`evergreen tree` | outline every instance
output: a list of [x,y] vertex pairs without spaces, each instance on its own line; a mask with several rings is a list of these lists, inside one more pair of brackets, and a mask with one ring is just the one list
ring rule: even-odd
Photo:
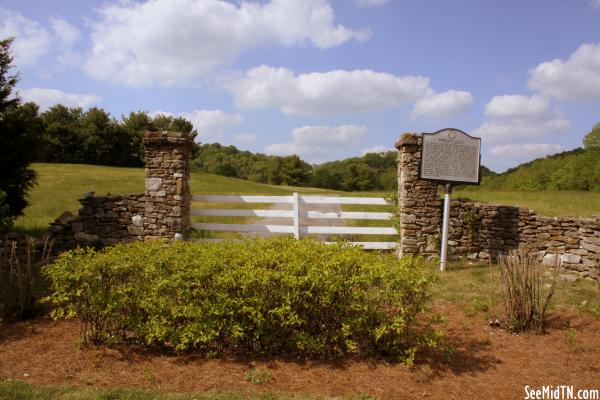
[[37,106],[31,103],[21,105],[20,99],[12,93],[18,80],[18,74],[12,73],[13,59],[10,49],[13,39],[9,38],[0,41],[0,143],[2,143],[2,155],[0,159],[0,229],[8,229],[15,217],[22,214],[24,209],[27,205],[26,195],[28,190],[35,184],[36,174],[34,170],[30,168],[30,164],[36,157],[40,146],[39,133],[42,129]]

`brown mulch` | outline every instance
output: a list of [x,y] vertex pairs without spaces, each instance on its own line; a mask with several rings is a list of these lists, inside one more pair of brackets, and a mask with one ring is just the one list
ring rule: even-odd
[[[600,321],[588,315],[580,315],[572,311],[553,311],[548,332],[544,335],[528,334],[514,335],[489,326],[481,315],[467,317],[456,306],[438,305],[436,311],[449,319],[441,326],[454,352],[439,351],[419,356],[414,366],[407,367],[382,361],[351,358],[332,361],[301,361],[285,359],[223,359],[209,360],[187,355],[170,355],[129,347],[92,347],[78,348],[79,323],[75,321],[54,321],[42,319],[0,326],[0,379],[19,379],[38,384],[60,384],[101,387],[136,387],[153,388],[169,392],[196,392],[238,390],[243,392],[266,391],[326,396],[353,395],[368,395],[383,399],[485,399],[525,399],[524,386],[540,388],[544,385],[572,385],[576,388],[600,389]],[[268,368],[272,374],[272,380],[261,385],[245,382],[244,373],[254,367]]]

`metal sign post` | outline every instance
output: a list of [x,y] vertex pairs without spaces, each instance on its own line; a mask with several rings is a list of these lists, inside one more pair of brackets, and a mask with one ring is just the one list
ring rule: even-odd
[[467,184],[478,185],[480,181],[480,153],[481,139],[469,135],[457,129],[448,128],[432,133],[423,133],[419,171],[419,179],[428,180],[445,185],[444,207],[440,259],[440,270],[445,272],[447,264],[449,225],[451,195],[453,184]]
[[445,271],[446,267],[448,247],[448,236],[450,211],[450,207],[452,188],[452,184],[448,183],[445,186],[444,204],[443,219],[442,236],[441,243],[440,266],[440,271]]

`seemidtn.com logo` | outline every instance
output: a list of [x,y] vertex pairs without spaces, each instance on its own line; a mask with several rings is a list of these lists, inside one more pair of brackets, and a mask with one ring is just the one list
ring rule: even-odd
[[600,399],[600,389],[577,389],[570,385],[544,386],[540,388],[533,388],[526,384],[525,389],[525,400],[575,400],[586,399],[584,400]]

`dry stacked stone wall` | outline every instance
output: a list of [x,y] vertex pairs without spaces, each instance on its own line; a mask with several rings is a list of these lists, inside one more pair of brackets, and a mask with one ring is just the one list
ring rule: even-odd
[[[449,231],[449,257],[465,256],[471,259],[486,259],[518,249],[524,249],[539,256],[547,266],[558,263],[567,268],[578,271],[584,276],[598,276],[600,272],[600,215],[592,218],[570,217],[548,217],[537,215],[534,211],[527,208],[475,202],[458,199],[452,201]],[[399,152],[398,159],[399,205],[401,228],[400,254],[439,255],[440,236],[443,208],[436,184],[418,179],[421,136],[414,134],[403,134],[396,144]]]
[[110,245],[114,243],[161,238],[170,240],[184,238],[190,227],[190,202],[191,198],[189,190],[190,162],[193,141],[180,132],[145,132],[143,140],[145,151],[145,193],[134,195],[115,195],[99,196],[89,193],[79,200],[81,207],[76,216],[67,211],[50,224],[49,235],[57,251],[69,250],[78,246],[101,245]]
[[57,249],[65,250],[74,248],[78,246],[101,245],[111,245],[116,243],[143,239],[143,231],[141,222],[145,207],[145,198],[144,194],[118,196],[120,195],[94,196],[92,192],[85,197],[78,200],[82,206],[76,216],[67,211],[50,224],[49,231],[54,242],[53,246]]

